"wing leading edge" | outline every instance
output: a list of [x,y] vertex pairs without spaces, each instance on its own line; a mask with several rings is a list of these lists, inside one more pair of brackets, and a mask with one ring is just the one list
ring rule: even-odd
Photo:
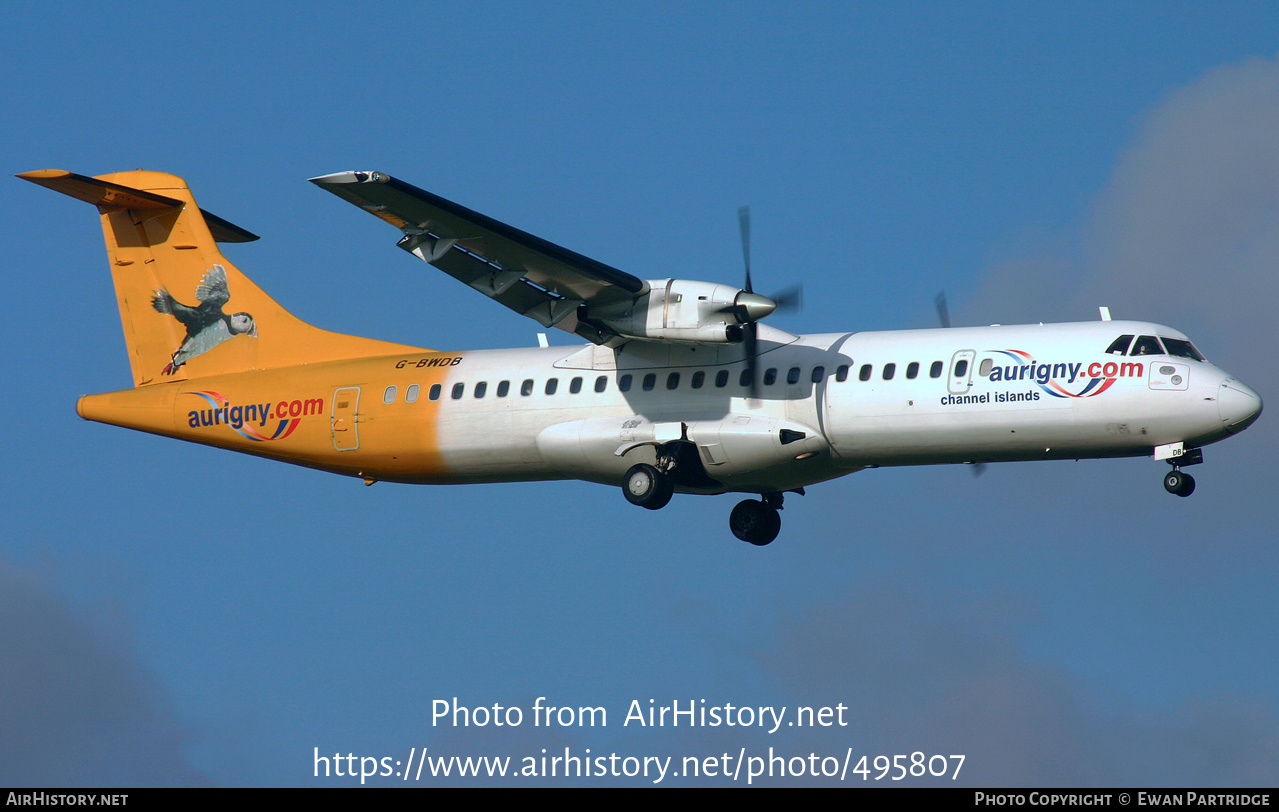
[[620,338],[605,325],[582,320],[585,305],[592,309],[624,310],[649,292],[649,284],[644,280],[520,230],[382,173],[349,171],[314,178],[310,181],[400,229],[403,234],[397,245],[511,309],[548,327],[557,327],[599,344],[614,343]]

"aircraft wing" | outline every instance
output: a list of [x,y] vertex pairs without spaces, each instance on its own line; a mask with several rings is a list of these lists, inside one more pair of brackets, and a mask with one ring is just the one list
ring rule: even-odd
[[600,325],[578,321],[579,306],[621,308],[645,295],[650,288],[644,280],[554,244],[382,173],[349,171],[314,178],[310,181],[400,229],[404,235],[397,245],[502,304],[549,327],[555,326],[599,344],[611,343],[617,336]]

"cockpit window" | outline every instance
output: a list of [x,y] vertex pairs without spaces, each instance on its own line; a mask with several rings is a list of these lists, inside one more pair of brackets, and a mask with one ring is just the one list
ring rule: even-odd
[[1106,353],[1110,354],[1125,355],[1134,337],[1132,334],[1122,335],[1118,338],[1107,348]]
[[1170,355],[1187,358],[1198,361],[1205,361],[1204,356],[1187,340],[1160,337],[1166,347]]
[[1134,343],[1129,354],[1133,356],[1158,355],[1165,354],[1157,338],[1143,335],[1138,337]]

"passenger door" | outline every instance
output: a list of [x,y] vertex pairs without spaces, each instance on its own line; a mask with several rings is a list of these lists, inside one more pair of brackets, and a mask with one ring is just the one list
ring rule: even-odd
[[950,362],[948,377],[948,389],[951,394],[966,394],[971,387],[973,375],[973,367],[976,355],[975,350],[966,349],[955,352]]
[[359,448],[357,421],[360,387],[338,388],[334,393],[331,414],[331,430],[334,446],[338,451],[355,450]]

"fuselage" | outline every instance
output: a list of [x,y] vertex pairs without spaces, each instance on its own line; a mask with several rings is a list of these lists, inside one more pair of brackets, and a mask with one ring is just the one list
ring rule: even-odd
[[1197,355],[1181,332],[1148,322],[1097,321],[1084,323],[821,334],[797,337],[762,326],[754,386],[741,346],[634,342],[617,349],[596,346],[404,353],[205,377],[83,398],[77,407],[82,417],[372,480],[443,484],[573,478],[619,485],[628,469],[678,445],[685,455],[676,489],[695,493],[788,491],[873,466],[1151,455],[1160,446],[1200,447],[1241,431],[1261,412],[1257,394]]

